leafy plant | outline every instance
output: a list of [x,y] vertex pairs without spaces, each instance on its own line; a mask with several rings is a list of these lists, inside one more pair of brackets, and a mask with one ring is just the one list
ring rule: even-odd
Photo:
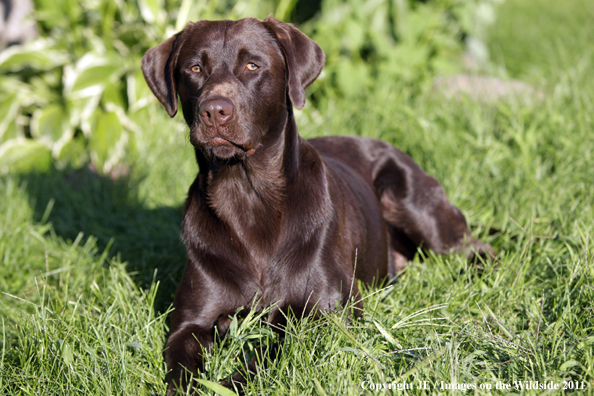
[[483,28],[493,21],[494,6],[499,0],[477,0],[473,1],[451,0],[419,1],[393,0],[325,0],[318,17],[306,24],[305,29],[325,50],[327,58],[324,96],[330,91],[347,96],[357,95],[363,89],[373,87],[377,81],[398,81],[421,88],[437,74],[449,74],[461,70],[461,56],[467,46],[485,48],[483,42]]
[[0,171],[27,171],[31,169],[48,169],[54,163],[59,167],[79,167],[89,161],[101,173],[109,173],[125,156],[134,155],[136,145],[141,133],[135,121],[146,116],[152,96],[139,69],[140,61],[145,51],[179,30],[191,19],[216,18],[224,14],[234,18],[248,14],[265,14],[277,8],[282,14],[290,12],[292,1],[252,1],[226,2],[175,0],[166,2],[162,0],[50,0],[37,0],[35,17],[42,33],[40,38],[21,46],[13,46],[0,54]]
[[[273,12],[278,19],[289,20],[307,0],[245,0],[241,1],[177,0],[37,0],[35,17],[41,34],[39,38],[24,45],[11,47],[0,53],[0,173],[70,167],[77,168],[89,163],[101,174],[112,173],[124,159],[135,155],[142,133],[137,121],[146,119],[153,99],[139,68],[141,58],[148,49],[182,29],[189,20],[253,17],[263,18]],[[353,96],[379,79],[399,80],[416,84],[434,73],[456,70],[463,47],[462,39],[470,27],[474,10],[480,6],[497,0],[476,0],[470,3],[462,0],[407,1],[403,0],[323,0],[318,13],[301,27],[321,44],[327,55],[326,71],[321,80],[322,98],[337,95]]]

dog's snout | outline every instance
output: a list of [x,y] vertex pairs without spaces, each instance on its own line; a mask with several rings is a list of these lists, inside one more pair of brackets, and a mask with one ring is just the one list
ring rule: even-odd
[[217,99],[215,100],[209,100],[205,102],[200,106],[199,110],[199,114],[201,119],[206,125],[211,126],[217,126],[225,124],[232,116],[234,111],[234,107],[233,104],[226,100],[222,99]]

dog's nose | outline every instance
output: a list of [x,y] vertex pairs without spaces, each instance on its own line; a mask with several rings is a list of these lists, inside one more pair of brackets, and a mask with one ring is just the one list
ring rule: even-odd
[[233,115],[234,108],[233,104],[226,100],[222,99],[218,99],[214,100],[209,100],[205,102],[201,105],[199,109],[199,113],[200,117],[205,124],[209,126],[216,126],[225,124]]

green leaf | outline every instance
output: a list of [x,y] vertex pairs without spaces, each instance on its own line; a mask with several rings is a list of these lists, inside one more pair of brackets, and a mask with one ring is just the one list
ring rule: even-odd
[[12,119],[9,123],[3,130],[3,131],[0,135],[0,143],[2,143],[20,136],[23,136],[22,129],[16,122],[16,119]]
[[237,396],[237,394],[231,390],[219,384],[209,381],[201,379],[197,379],[196,381],[211,390],[221,395],[222,396]]
[[153,99],[153,95],[144,78],[142,71],[140,69],[135,73],[127,76],[127,93],[129,106],[131,111],[136,111],[148,105]]
[[179,9],[178,16],[176,21],[175,30],[178,31],[182,30],[189,20],[190,13],[192,6],[192,0],[182,0],[182,3]]
[[163,10],[163,0],[138,0],[138,5],[140,9],[141,14],[144,20],[149,24],[158,23],[162,23],[164,18],[162,14]]
[[[7,98],[3,95],[9,95],[15,94],[21,108],[31,105],[40,103],[40,99],[31,84],[24,82],[16,76],[4,76],[0,72],[0,97]],[[41,102],[43,102],[42,98]]]
[[35,0],[36,16],[42,24],[49,28],[58,27],[61,29],[67,29],[68,33],[72,33],[69,27],[81,21],[82,7],[88,5],[89,1],[55,0]]
[[5,141],[11,138],[16,137],[16,125],[15,121],[19,108],[19,104],[16,93],[10,93],[5,97],[0,100],[0,142]]
[[229,327],[229,334],[233,337],[237,336],[238,322],[237,315],[234,315],[232,319],[231,323]]
[[125,344],[127,348],[128,348],[131,350],[140,350],[144,347],[143,346],[142,342],[138,341],[133,341]]
[[86,140],[83,136],[79,136],[70,140],[64,144],[59,153],[57,157],[58,162],[60,167],[70,166],[75,169],[82,168],[89,160],[87,151],[86,150]]
[[369,82],[369,70],[363,62],[342,62],[337,65],[336,70],[336,81],[339,88],[346,96],[357,96],[361,91]]
[[569,368],[576,367],[576,366],[579,367],[581,366],[581,363],[575,360],[568,360],[560,366],[559,370],[561,371],[559,372],[564,372],[568,371]]
[[105,64],[91,67],[81,72],[77,77],[72,89],[73,92],[79,91],[86,88],[97,85],[105,83],[109,78],[115,74],[118,68],[117,66],[110,64]]
[[65,96],[83,97],[95,95],[103,90],[104,86],[108,83],[110,79],[115,79],[121,74],[122,62],[114,57],[99,55],[92,53],[88,53],[79,60],[74,68],[65,68]]
[[398,348],[402,348],[402,347],[393,337],[380,323],[374,320],[373,322],[374,324],[386,340],[392,345]]
[[275,17],[280,20],[283,21],[287,21],[289,18],[291,13],[294,9],[297,2],[297,0],[279,0],[277,8],[275,12]]
[[107,83],[104,90],[102,100],[103,105],[112,104],[124,110],[126,109],[126,104],[124,98],[122,94],[122,85],[119,81],[116,83]]
[[21,138],[17,138],[8,141],[0,145],[0,173],[24,173],[36,171],[43,172],[49,171],[52,165],[51,152],[47,147],[40,143],[30,139]]
[[105,171],[105,166],[108,161],[115,153],[116,146],[122,136],[122,125],[116,113],[112,112],[106,113],[98,113],[94,128],[91,125],[91,135],[89,141],[89,146],[92,162],[96,165],[98,170]]
[[64,137],[71,134],[68,115],[63,107],[58,104],[54,104],[35,111],[31,120],[31,132],[32,136],[48,146],[50,146],[57,142]]
[[57,50],[52,48],[53,43],[45,39],[38,39],[25,45],[19,45],[10,47],[0,52],[0,71],[18,71],[28,67],[40,70],[47,70],[66,63],[69,59],[68,55],[65,51]]
[[320,394],[322,396],[327,396],[327,394],[325,391],[324,386],[320,383],[318,379],[314,378],[313,379],[314,383],[316,386],[319,395]]
[[339,351],[353,353],[358,356],[363,355],[364,355],[364,352],[362,350],[350,347],[342,347],[344,348],[340,348]]
[[101,93],[100,90],[97,94],[79,98],[70,98],[67,102],[67,106],[70,115],[71,125],[79,125],[82,130],[85,134],[85,136],[89,137],[91,133],[90,123],[92,116],[96,111],[101,99]]
[[345,35],[343,41],[347,47],[351,51],[358,51],[363,46],[365,39],[365,32],[363,26],[358,22],[353,19],[349,19],[344,23],[346,24]]
[[73,361],[73,354],[72,350],[67,342],[63,342],[61,346],[62,351],[61,352],[63,361],[68,365],[72,363]]

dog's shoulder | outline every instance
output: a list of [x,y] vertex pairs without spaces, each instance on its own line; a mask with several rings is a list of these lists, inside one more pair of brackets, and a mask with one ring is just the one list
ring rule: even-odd
[[352,151],[352,150],[359,151],[363,150],[367,151],[371,150],[372,151],[390,149],[394,149],[392,145],[382,140],[359,136],[353,135],[342,135],[338,136],[331,136],[319,137],[307,140],[315,149],[324,154],[335,152],[344,152],[345,150]]

